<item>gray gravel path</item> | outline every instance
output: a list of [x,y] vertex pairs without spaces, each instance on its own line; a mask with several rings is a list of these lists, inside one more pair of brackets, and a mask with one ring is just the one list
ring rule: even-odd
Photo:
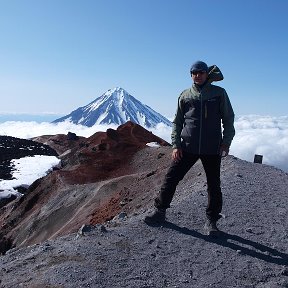
[[219,240],[204,235],[203,226],[205,221],[206,189],[204,173],[199,163],[190,171],[179,185],[171,208],[168,212],[168,223],[159,227],[149,227],[141,220],[152,208],[152,202],[144,210],[143,206],[137,213],[121,219],[117,218],[105,224],[87,228],[87,232],[74,234],[25,248],[11,250],[0,258],[0,287],[112,287],[151,288],[174,287],[180,288],[185,287],[202,288],[245,287],[265,288],[288,287],[288,217],[287,198],[288,174],[269,166],[251,163],[229,156],[222,162],[222,182],[224,198],[223,217],[219,222],[219,227],[223,231]]

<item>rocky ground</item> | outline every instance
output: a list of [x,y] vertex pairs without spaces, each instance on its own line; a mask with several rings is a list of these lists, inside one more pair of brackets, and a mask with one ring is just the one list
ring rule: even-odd
[[[112,178],[100,180],[96,183],[76,184],[65,187],[71,192],[70,198],[76,198],[81,209],[75,210],[78,220],[74,222],[76,214],[70,219],[74,229],[67,229],[65,234],[58,233],[56,237],[47,237],[26,245],[17,245],[0,258],[0,287],[127,287],[160,287],[193,287],[200,288],[247,287],[265,288],[288,287],[288,217],[287,198],[288,174],[273,167],[247,162],[228,155],[222,162],[222,189],[224,197],[223,217],[219,222],[219,228],[223,231],[218,239],[208,237],[204,234],[203,227],[205,221],[206,191],[205,175],[201,163],[197,162],[178,186],[172,205],[168,212],[168,220],[164,225],[153,227],[146,225],[142,220],[153,208],[153,200],[158,190],[170,162],[171,147],[152,148],[143,147],[132,155],[125,169],[127,173],[116,175]],[[99,193],[103,196],[108,196],[104,205],[99,205],[97,212],[90,207],[97,206]],[[60,221],[59,213],[50,221]],[[77,193],[82,195],[82,202],[77,197]],[[29,228],[40,227],[35,224]],[[59,207],[66,207],[63,202]],[[15,210],[20,207],[14,204]]]

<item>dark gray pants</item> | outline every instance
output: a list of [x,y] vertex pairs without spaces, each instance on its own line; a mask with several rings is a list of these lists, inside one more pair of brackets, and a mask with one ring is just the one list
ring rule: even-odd
[[218,155],[196,155],[183,152],[183,156],[180,161],[177,162],[173,161],[166,175],[158,196],[155,200],[155,207],[164,209],[169,208],[179,181],[181,181],[189,170],[195,164],[198,159],[200,159],[203,165],[206,175],[207,182],[208,200],[208,204],[206,210],[207,218],[213,221],[217,221],[221,216],[219,215],[222,209],[222,194],[220,184],[220,173],[221,157]]

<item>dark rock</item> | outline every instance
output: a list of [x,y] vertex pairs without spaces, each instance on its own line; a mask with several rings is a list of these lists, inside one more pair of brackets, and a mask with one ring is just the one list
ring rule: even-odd
[[4,198],[0,198],[0,208],[4,207],[4,206],[13,201],[17,198],[17,196],[12,194],[11,193],[10,197]]
[[14,187],[15,190],[22,194],[26,194],[29,187],[28,185],[22,185],[20,186]]
[[92,231],[92,230],[94,227],[95,226],[85,224],[84,223],[78,231],[78,234],[84,236],[84,232],[85,233]]
[[69,132],[68,131],[67,138],[69,140],[73,140],[71,141],[75,140],[78,140],[79,138],[75,133]]
[[157,157],[158,159],[162,158],[165,154],[163,153],[159,153]]
[[105,233],[108,232],[105,226],[103,225],[100,226],[100,231]]
[[12,248],[12,241],[11,239],[4,236],[0,234],[0,255],[4,255],[6,252]]

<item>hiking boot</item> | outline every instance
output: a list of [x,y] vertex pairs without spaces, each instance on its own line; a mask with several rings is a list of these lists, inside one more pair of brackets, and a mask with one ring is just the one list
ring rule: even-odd
[[167,209],[161,209],[157,208],[150,216],[146,216],[144,219],[144,221],[146,224],[150,224],[155,225],[160,224],[164,222],[165,222],[166,210]]
[[216,221],[211,220],[207,220],[205,224],[204,229],[207,235],[215,237],[218,237],[220,233],[219,229],[217,228]]

